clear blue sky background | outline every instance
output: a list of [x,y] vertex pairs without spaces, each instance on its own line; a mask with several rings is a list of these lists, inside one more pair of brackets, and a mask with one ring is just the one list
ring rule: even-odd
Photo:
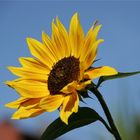
[[[132,2],[123,1],[125,2],[98,1],[57,1],[34,1],[16,2],[0,1],[0,120],[4,119],[5,117],[9,119],[14,110],[9,109],[4,107],[4,103],[5,104],[16,99],[18,96],[15,91],[4,85],[3,82],[7,80],[11,80],[16,77],[5,68],[10,65],[19,66],[18,58],[22,56],[30,56],[30,54],[26,42],[26,37],[32,37],[41,40],[41,32],[46,31],[50,36],[51,32],[51,22],[57,15],[68,29],[70,19],[74,12],[78,12],[81,20],[82,25],[85,31],[86,32],[95,20],[99,20],[99,21],[103,26],[100,33],[99,37],[104,38],[105,42],[100,46],[98,56],[101,60],[96,63],[96,66],[105,65],[109,65],[115,67],[119,71],[126,72],[140,70],[140,2],[136,1]],[[131,109],[129,109],[127,119],[129,119],[131,112],[135,110],[138,114],[140,111],[140,105],[139,101],[140,97],[140,75],[129,78],[105,82],[100,89],[102,91],[106,101],[109,106],[114,118],[118,118],[116,117],[117,111],[122,109],[121,104],[124,108],[123,112],[127,111],[126,110],[125,106],[131,106]],[[99,122],[73,131],[61,137],[69,140],[73,140],[75,136],[79,140],[92,140],[93,138],[98,139],[99,135],[108,137],[112,137]],[[14,121],[19,127],[25,131],[34,133],[40,131],[40,128],[44,129],[46,125],[53,121],[58,116],[58,112],[54,113],[46,113],[36,118],[16,121]],[[87,100],[88,106],[94,107],[102,116],[103,114],[97,101],[95,100]]]

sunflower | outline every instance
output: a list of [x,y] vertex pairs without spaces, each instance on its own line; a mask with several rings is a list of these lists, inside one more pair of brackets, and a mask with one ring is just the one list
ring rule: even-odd
[[101,25],[94,24],[85,35],[79,20],[78,14],[76,12],[72,17],[68,33],[64,26],[61,22],[57,16],[55,24],[53,19],[52,24],[52,36],[50,37],[43,32],[42,35],[42,43],[32,38],[27,38],[27,43],[29,47],[31,53],[34,57],[24,57],[18,58],[22,66],[20,67],[15,67],[11,66],[7,68],[19,78],[11,81],[7,81],[6,84],[14,89],[19,93],[20,97],[19,99],[13,102],[6,104],[7,107],[14,108],[18,110],[13,114],[12,119],[20,119],[37,116],[45,112],[51,112],[59,109],[60,113],[60,118],[64,123],[68,124],[68,119],[72,113],[78,111],[80,91],[90,84],[92,80],[101,76],[112,75],[117,74],[117,72],[114,68],[107,66],[96,67],[91,67],[91,66],[95,60],[99,44],[103,42],[103,39],[97,39],[98,33],[101,27]]

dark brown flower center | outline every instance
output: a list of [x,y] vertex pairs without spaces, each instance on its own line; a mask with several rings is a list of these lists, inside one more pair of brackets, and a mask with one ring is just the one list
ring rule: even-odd
[[75,80],[79,80],[78,79],[80,73],[80,69],[79,64],[80,64],[79,59],[76,58],[72,56],[70,57],[64,58],[58,61],[53,67],[49,75],[48,80],[48,88],[51,94],[58,94],[61,89],[68,84]]

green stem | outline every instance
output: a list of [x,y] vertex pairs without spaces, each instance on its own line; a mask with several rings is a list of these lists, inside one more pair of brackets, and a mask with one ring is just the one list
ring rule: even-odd
[[89,89],[90,91],[94,93],[94,94],[97,98],[101,105],[106,116],[112,130],[112,133],[116,139],[117,140],[122,140],[120,135],[116,127],[110,112],[106,103],[102,95],[101,94],[94,85],[93,83],[92,85]]
[[113,134],[112,130],[108,125],[104,119],[100,117],[99,119],[104,125],[108,131],[112,134]]

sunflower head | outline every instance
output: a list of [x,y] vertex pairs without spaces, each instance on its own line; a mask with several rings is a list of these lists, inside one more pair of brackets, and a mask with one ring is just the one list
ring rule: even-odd
[[68,57],[66,57],[57,62],[53,67],[49,75],[48,80],[48,88],[50,92],[52,95],[55,94],[59,94],[59,93],[63,87],[64,87],[68,84],[74,81],[77,81],[79,77],[80,71],[79,63],[80,65],[80,63],[78,59],[72,56]]
[[62,24],[57,16],[55,24],[52,20],[52,36],[50,37],[43,32],[42,35],[42,43],[36,40],[31,38],[27,38],[27,42],[31,53],[33,57],[28,58],[28,57],[23,58],[22,56],[19,60],[22,66],[20,67],[8,67],[11,72],[19,77],[19,78],[11,81],[7,81],[6,84],[13,88],[18,92],[21,97],[17,100],[6,105],[8,107],[18,109],[13,115],[13,119],[19,119],[37,116],[38,115],[46,111],[49,112],[60,109],[60,117],[62,121],[68,124],[68,119],[71,114],[78,111],[79,101],[79,91],[84,89],[88,85],[90,84],[92,80],[101,76],[109,75],[113,75],[118,72],[113,68],[108,66],[96,67],[91,68],[91,66],[95,60],[99,44],[103,42],[103,39],[97,39],[98,33],[101,27],[101,25],[94,24],[85,35],[80,23],[79,18],[76,12],[72,17],[70,24],[69,31],[67,31],[63,24]]

